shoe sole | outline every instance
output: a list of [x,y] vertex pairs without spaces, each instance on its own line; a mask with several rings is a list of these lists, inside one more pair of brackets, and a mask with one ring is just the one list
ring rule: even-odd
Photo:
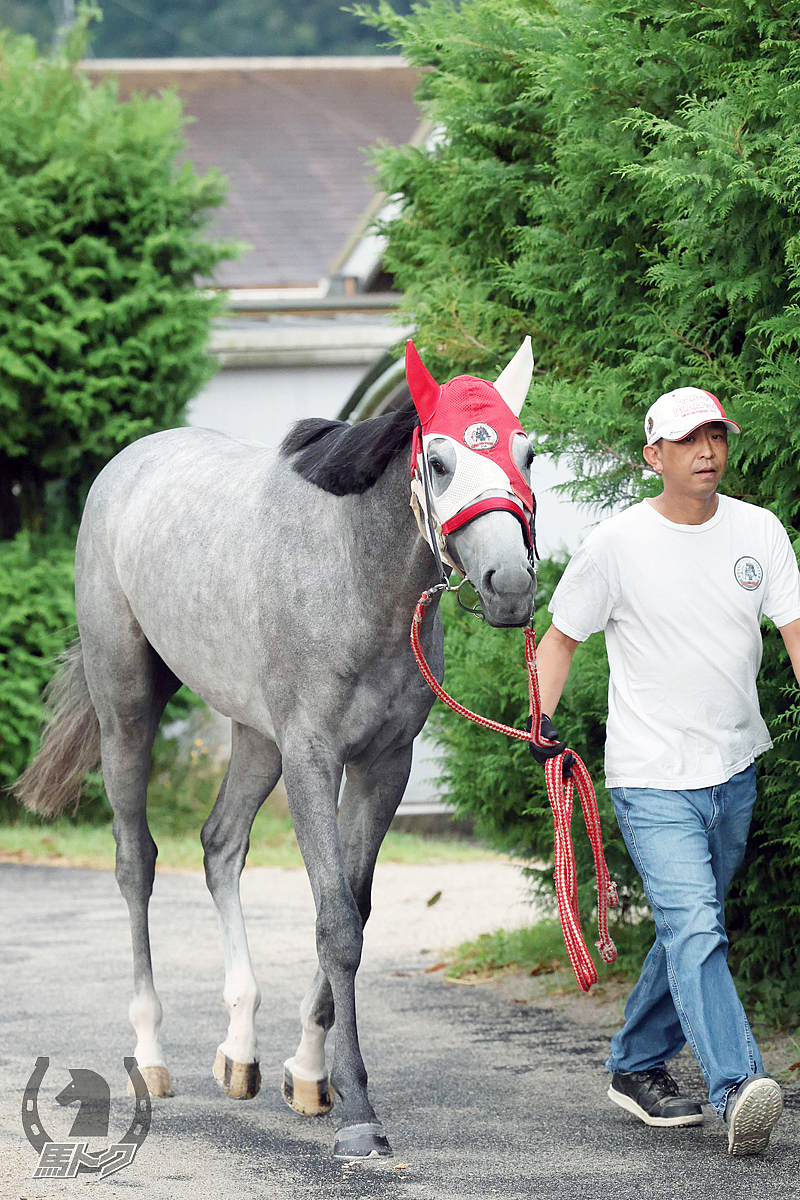
[[610,1085],[607,1092],[608,1098],[623,1109],[634,1115],[647,1125],[657,1127],[671,1127],[697,1125],[701,1124],[704,1118],[702,1112],[672,1117],[655,1117],[649,1114],[630,1097],[614,1090],[613,1085]]
[[740,1156],[761,1153],[767,1148],[772,1129],[783,1111],[783,1101],[780,1088],[774,1080],[762,1079],[744,1085],[735,1103],[729,1127],[728,1151],[732,1155]]

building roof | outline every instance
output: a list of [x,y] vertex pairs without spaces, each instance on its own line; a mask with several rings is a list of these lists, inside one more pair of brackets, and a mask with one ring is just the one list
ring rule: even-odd
[[122,99],[135,92],[151,94],[175,86],[192,121],[186,128],[187,157],[201,173],[216,165],[228,179],[228,201],[213,221],[211,235],[248,242],[251,247],[240,260],[219,265],[215,282],[224,287],[316,286],[346,243],[357,221],[374,197],[375,189],[366,150],[383,140],[395,145],[413,140],[422,119],[412,97],[420,73],[395,56],[364,57],[87,60],[81,65],[89,76],[116,74]]

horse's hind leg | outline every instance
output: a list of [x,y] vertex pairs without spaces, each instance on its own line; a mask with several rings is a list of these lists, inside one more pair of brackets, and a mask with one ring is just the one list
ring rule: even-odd
[[151,751],[156,731],[167,700],[180,684],[146,640],[121,592],[99,587],[93,592],[90,610],[79,611],[81,638],[88,685],[101,730],[101,761],[106,790],[114,812],[113,831],[116,843],[116,878],[129,910],[134,964],[134,994],[128,1013],[137,1036],[135,1058],[151,1093],[162,1097],[173,1094],[159,1039],[162,1010],[153,982],[148,919],[157,852],[147,821],[146,804]]
[[282,1093],[289,1106],[302,1115],[317,1116],[329,1112],[333,1104],[333,1096],[326,1067],[325,1050],[326,1036],[334,1022],[334,1008],[331,988],[322,969],[318,968],[311,987],[301,1003],[300,1012],[302,1031],[301,1041],[293,1057],[284,1062]]
[[206,881],[218,911],[222,939],[225,973],[223,997],[229,1014],[229,1025],[226,1037],[218,1048],[213,1068],[214,1076],[227,1094],[238,1099],[249,1099],[256,1095],[260,1086],[257,1039],[254,1020],[260,1001],[260,992],[252,969],[239,892],[239,880],[249,845],[250,830],[259,807],[278,781],[281,771],[280,752],[271,740],[234,721],[231,761],[214,807],[203,828],[201,836],[205,852]]
[[[363,927],[371,910],[371,887],[378,851],[405,789],[411,765],[411,745],[391,748],[372,758],[349,764],[337,828],[349,896],[358,913],[358,955],[359,961]],[[333,1155],[346,1159],[388,1154],[392,1151],[367,1097],[367,1078],[357,1041],[354,1008],[343,1007],[341,999],[336,1014],[338,1031],[331,1081],[343,1100],[343,1123],[337,1134]],[[298,1092],[296,1077],[299,1070],[310,1085],[303,1089],[304,1106],[292,1104],[299,1111],[312,1115],[326,1110],[325,1038],[334,1022],[336,989],[349,1005],[349,991],[335,986],[335,977],[328,964],[335,964],[336,944],[326,946],[322,923],[318,920],[318,947],[321,967],[301,1005],[302,1038],[294,1057],[285,1063],[296,1099]],[[314,886],[311,863],[303,850]],[[314,1086],[319,1100],[315,1106]]]

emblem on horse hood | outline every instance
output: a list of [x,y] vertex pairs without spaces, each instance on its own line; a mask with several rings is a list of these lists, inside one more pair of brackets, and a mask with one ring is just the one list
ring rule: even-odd
[[[519,435],[527,439],[518,418],[530,385],[533,367],[530,337],[526,337],[522,345],[494,383],[471,376],[459,376],[440,386],[424,365],[412,341],[406,343],[406,378],[420,421],[420,428],[415,430],[411,464],[412,476],[418,473],[417,459],[421,447],[427,454],[429,443],[436,438],[445,438],[454,449],[457,465],[450,484],[431,500],[444,537],[480,513],[494,509],[511,511],[521,520],[528,543],[534,504],[531,488],[513,454],[513,441]],[[479,497],[488,492],[503,493],[479,502]]]

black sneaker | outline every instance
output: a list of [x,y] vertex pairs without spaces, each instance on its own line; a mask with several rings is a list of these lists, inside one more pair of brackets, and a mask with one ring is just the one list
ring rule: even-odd
[[745,1080],[729,1093],[724,1117],[728,1130],[728,1150],[731,1155],[749,1155],[763,1152],[767,1148],[772,1128],[782,1113],[783,1103],[781,1089],[775,1080],[763,1073],[756,1073]]
[[608,1098],[650,1126],[680,1126],[701,1124],[703,1120],[702,1108],[699,1103],[680,1096],[677,1085],[665,1068],[655,1068],[644,1071],[627,1073],[615,1072],[608,1090]]

